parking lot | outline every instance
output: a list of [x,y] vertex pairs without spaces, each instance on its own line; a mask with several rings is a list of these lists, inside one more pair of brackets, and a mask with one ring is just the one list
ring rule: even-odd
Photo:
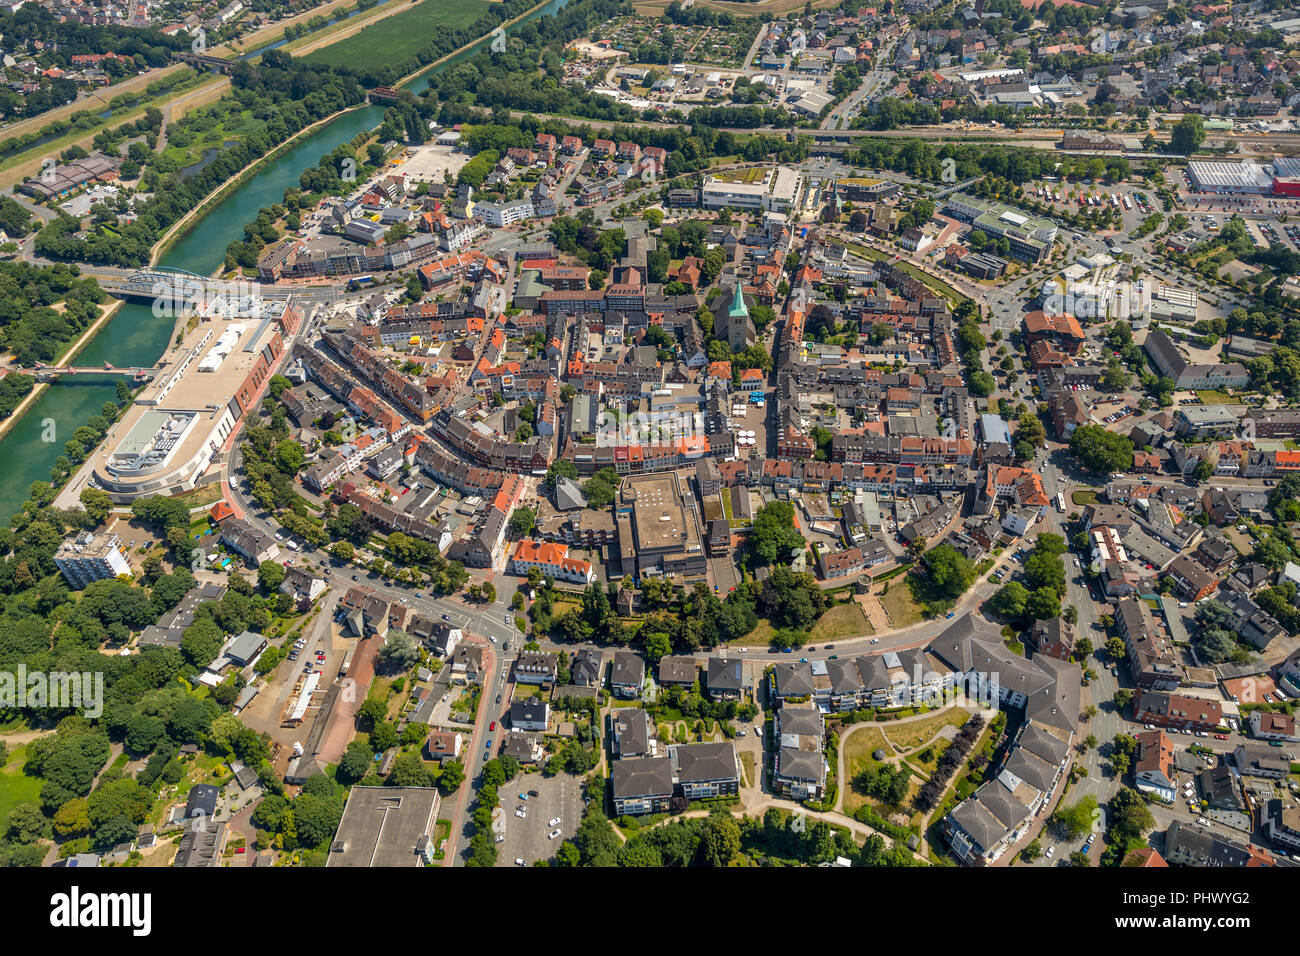
[[[526,774],[521,773],[499,789],[502,811],[497,832],[505,838],[498,845],[498,866],[515,866],[517,859],[530,866],[539,860],[549,859],[556,853],[562,840],[572,837],[577,831],[583,809],[580,779],[567,774],[548,778],[536,773]],[[553,838],[547,836],[558,828],[561,833]],[[517,816],[522,807],[525,817]],[[551,825],[557,817],[560,822]]]

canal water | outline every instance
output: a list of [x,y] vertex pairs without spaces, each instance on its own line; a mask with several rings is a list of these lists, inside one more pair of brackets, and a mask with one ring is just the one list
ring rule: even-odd
[[[313,165],[326,153],[383,120],[384,106],[366,106],[335,118],[262,167],[205,213],[164,255],[158,264],[208,276],[222,265],[227,244],[242,237],[244,225],[255,217],[259,209],[280,201],[287,187],[297,185],[302,171]],[[33,482],[47,480],[51,467],[76,429],[116,396],[116,376],[79,375],[66,377],[48,388],[0,442],[0,517],[19,511]],[[151,367],[167,348],[174,325],[172,316],[155,316],[150,306],[126,302],[77,357],[77,366],[112,364],[118,367]],[[404,88],[417,93],[428,87],[427,75],[474,55],[487,39],[405,83]],[[528,19],[558,13],[569,0],[554,0],[529,15]]]

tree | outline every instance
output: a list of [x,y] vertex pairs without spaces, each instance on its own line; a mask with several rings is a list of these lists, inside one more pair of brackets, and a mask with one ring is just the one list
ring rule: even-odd
[[1026,615],[1036,620],[1052,619],[1060,616],[1060,597],[1058,592],[1050,587],[1038,587],[1030,594],[1026,606]]
[[112,505],[111,497],[105,492],[95,488],[87,487],[80,494],[79,499],[89,519],[97,526],[106,520]]
[[1133,445],[1131,440],[1125,436],[1111,432],[1100,426],[1084,425],[1075,429],[1070,440],[1071,451],[1084,469],[1096,474],[1106,474],[1125,471],[1131,468],[1133,461]]
[[295,475],[305,462],[305,453],[302,447],[298,442],[291,439],[286,439],[278,444],[276,448],[276,467],[286,475]]
[[583,492],[587,499],[589,507],[596,510],[602,510],[609,507],[613,503],[617,489],[621,481],[620,476],[611,468],[607,467],[597,470],[583,485]]
[[996,382],[990,373],[982,370],[977,371],[970,375],[969,380],[969,387],[971,392],[977,396],[982,397],[986,397],[991,394],[996,388]]
[[1086,795],[1070,807],[1061,806],[1052,814],[1051,823],[1067,838],[1076,838],[1091,830],[1098,811],[1098,802],[1095,796]]
[[1142,839],[1144,835],[1155,827],[1155,821],[1149,809],[1139,793],[1131,788],[1124,787],[1110,801],[1109,808],[1110,842],[1125,845]]
[[1017,581],[1010,581],[999,589],[989,600],[989,607],[992,612],[999,617],[1010,620],[1018,620],[1024,617],[1029,594],[1028,590]]
[[792,505],[788,502],[777,500],[765,504],[756,512],[749,537],[750,548],[757,559],[764,564],[788,562],[792,553],[802,549],[804,545],[804,537],[794,525],[794,513]]
[[49,822],[41,811],[40,807],[33,803],[20,803],[11,808],[7,816],[4,832],[7,838],[21,844],[31,844],[49,835]]
[[1204,143],[1205,135],[1203,119],[1198,113],[1187,113],[1173,126],[1170,143],[1170,148],[1173,152],[1189,155],[1197,150]]
[[282,565],[274,561],[264,561],[259,564],[258,571],[258,582],[264,593],[274,593],[285,579],[286,571]]
[[390,628],[385,643],[378,653],[378,657],[387,668],[399,672],[408,670],[419,662],[421,654],[418,642],[404,631]]
[[446,795],[456,791],[465,780],[465,772],[463,764],[455,760],[451,760],[444,763],[437,783],[440,790]]
[[355,739],[349,745],[339,765],[339,771],[345,781],[356,781],[365,776],[372,766],[374,756],[371,747],[359,739]]
[[528,507],[520,506],[512,513],[509,524],[511,532],[519,537],[526,537],[532,533],[535,527],[536,515],[535,509]]
[[418,752],[410,751],[401,754],[396,758],[386,782],[390,785],[402,787],[419,787],[426,788],[431,787],[435,784],[434,775],[424,762]]
[[949,545],[942,544],[933,548],[924,555],[921,562],[926,572],[929,583],[938,594],[950,598],[957,598],[969,587],[974,578],[974,567],[968,559]]
[[1130,383],[1130,373],[1116,360],[1110,364],[1103,372],[1101,378],[1101,384],[1107,391],[1118,392],[1127,389]]
[[739,825],[731,815],[723,811],[715,811],[705,820],[700,829],[700,854],[702,862],[706,865],[717,868],[726,866],[741,850],[741,835]]

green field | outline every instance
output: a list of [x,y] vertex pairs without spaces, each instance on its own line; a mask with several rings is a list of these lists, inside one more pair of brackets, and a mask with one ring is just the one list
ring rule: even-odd
[[28,776],[21,771],[25,758],[25,747],[16,747],[10,751],[5,766],[0,769],[0,821],[4,818],[13,807],[21,803],[39,803],[39,796],[42,782],[40,778]]
[[490,6],[489,0],[430,0],[408,10],[385,18],[361,30],[352,36],[321,48],[305,57],[305,62],[333,66],[349,65],[359,69],[399,62],[414,54],[432,40],[434,33],[444,28],[461,29],[475,22]]

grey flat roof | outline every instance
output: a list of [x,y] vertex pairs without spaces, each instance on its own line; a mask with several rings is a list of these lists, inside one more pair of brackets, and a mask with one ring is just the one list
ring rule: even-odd
[[367,787],[355,786],[351,791],[327,860],[328,867],[395,867],[424,865],[415,848],[421,837],[432,834],[440,802],[438,790],[429,788]]

